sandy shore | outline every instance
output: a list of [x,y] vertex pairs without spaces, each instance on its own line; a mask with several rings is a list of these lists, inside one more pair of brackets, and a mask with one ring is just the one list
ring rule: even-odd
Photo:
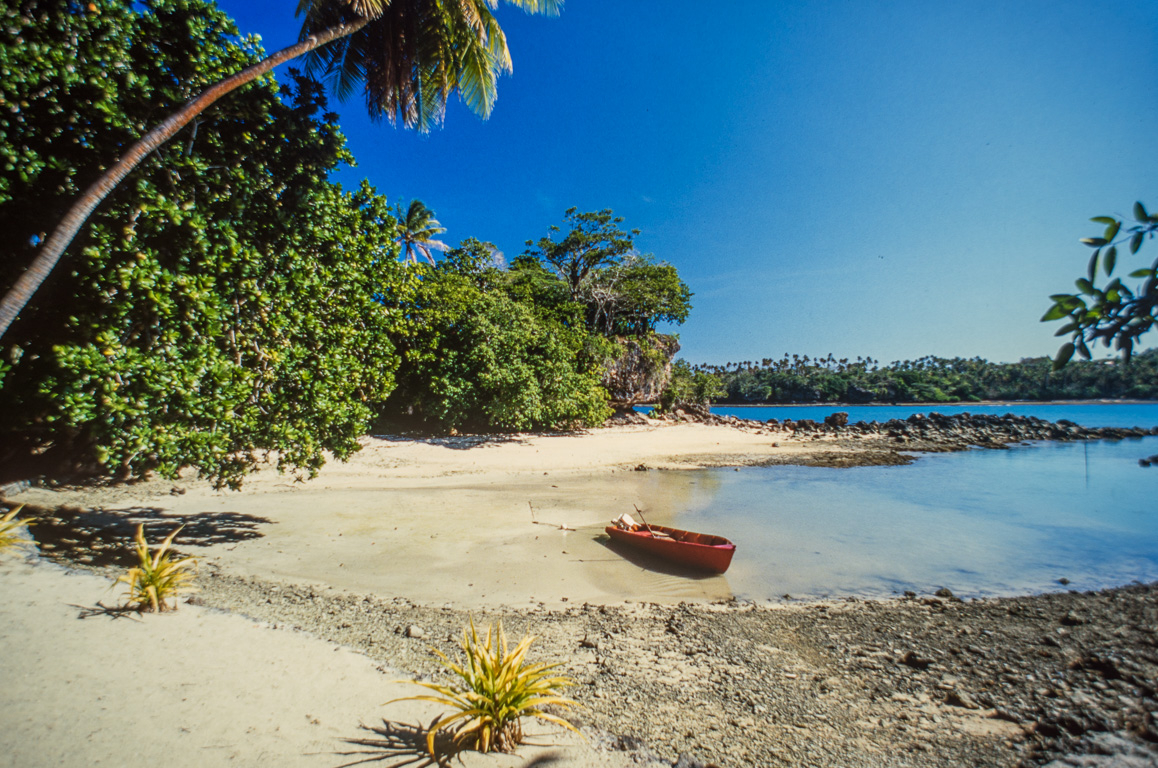
[[[434,716],[425,706],[381,704],[413,690],[388,681],[436,672],[428,645],[453,650],[452,639],[470,616],[543,635],[540,649],[577,680],[586,742],[551,733],[548,746],[507,758],[465,757],[465,765],[707,765],[926,766],[1043,764],[1068,753],[1106,752],[1152,765],[1147,740],[1155,740],[1155,590],[965,602],[948,598],[757,607],[735,604],[725,577],[682,579],[647,571],[608,551],[595,535],[605,522],[636,503],[655,516],[680,503],[678,483],[656,483],[657,470],[776,463],[842,464],[906,449],[870,435],[846,441],[745,427],[680,424],[614,427],[581,434],[419,440],[369,436],[350,463],[330,463],[315,480],[302,483],[268,470],[252,478],[241,492],[217,492],[195,478],[95,489],[30,487],[8,498],[49,515],[37,534],[56,558],[90,569],[80,574],[7,556],[0,564],[0,652],[8,672],[0,693],[0,766],[126,764],[143,756],[181,765],[349,765],[367,759],[401,767],[415,760],[412,728]],[[77,621],[82,609],[113,601],[109,564],[123,559],[125,540],[139,521],[160,535],[183,523],[179,547],[202,558],[201,593],[177,614],[130,619],[99,615]]]
[[637,505],[660,521],[681,503],[684,490],[661,481],[652,470],[788,461],[842,449],[835,443],[793,440],[783,433],[689,424],[606,428],[582,434],[412,440],[387,437],[365,437],[362,450],[346,463],[330,462],[313,481],[299,482],[269,469],[249,478],[241,492],[217,491],[193,478],[177,483],[155,481],[102,489],[28,489],[10,499],[43,508],[70,506],[82,510],[80,525],[95,528],[114,522],[126,533],[139,521],[161,532],[183,522],[179,547],[228,572],[469,607],[569,601],[602,602],[629,599],[722,599],[732,595],[726,578],[680,579],[644,570],[610,551],[596,537],[607,522]]
[[[151,764],[195,768],[214,765],[333,767],[372,758],[396,765],[421,757],[415,726],[433,721],[440,708],[420,702],[383,703],[419,690],[395,681],[409,676],[353,650],[329,643],[308,634],[190,604],[165,615],[101,614],[98,603],[115,605],[110,579],[86,572],[68,571],[54,564],[6,555],[0,563],[0,653],[5,678],[0,690],[0,765],[16,768]],[[537,744],[515,756],[462,755],[465,766],[514,766],[537,760],[572,766],[626,765],[623,755],[599,751],[571,734],[547,726],[528,729]]]

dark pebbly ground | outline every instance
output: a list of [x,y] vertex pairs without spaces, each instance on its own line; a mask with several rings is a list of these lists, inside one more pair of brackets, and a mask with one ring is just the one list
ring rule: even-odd
[[[480,627],[501,620],[511,639],[535,633],[534,658],[562,660],[562,671],[578,682],[569,694],[586,706],[576,716],[591,739],[607,748],[631,751],[639,763],[671,765],[946,766],[1029,766],[1123,768],[1158,765],[1158,584],[1082,594],[1070,593],[962,602],[951,596],[773,606],[730,604],[664,606],[640,604],[476,611],[471,616]],[[443,676],[431,647],[452,655],[469,615],[458,608],[426,606],[305,586],[282,585],[208,572],[194,601],[351,646],[393,667],[423,678]]]

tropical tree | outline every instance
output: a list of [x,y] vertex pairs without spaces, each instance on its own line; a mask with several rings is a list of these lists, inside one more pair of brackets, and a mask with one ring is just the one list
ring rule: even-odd
[[[284,86],[263,77],[243,99],[224,100],[201,115],[197,132],[153,152],[124,187],[96,211],[77,243],[68,269],[60,269],[8,335],[0,365],[0,464],[20,477],[75,469],[129,479],[153,472],[170,477],[189,464],[219,484],[232,485],[268,457],[287,469],[310,475],[329,456],[345,457],[357,450],[376,406],[392,392],[399,357],[388,335],[398,321],[378,299],[383,285],[404,279],[389,205],[366,185],[351,192],[328,180],[333,171],[352,160],[318,81],[291,74]],[[0,210],[0,227],[14,256],[0,260],[1,281],[20,268],[34,234],[50,227],[78,190],[76,176],[97,168],[156,111],[186,101],[191,73],[241,69],[263,58],[256,40],[238,37],[231,20],[207,0],[157,0],[151,13],[138,13],[130,2],[108,3],[99,14],[78,14],[66,2],[41,1],[0,23],[0,101],[6,116],[0,127]]]
[[1158,259],[1149,266],[1134,270],[1128,277],[1142,280],[1136,291],[1125,285],[1120,277],[1115,277],[1100,288],[1096,285],[1100,266],[1106,278],[1111,278],[1116,267],[1118,245],[1128,246],[1132,255],[1137,254],[1145,239],[1152,239],[1158,231],[1158,214],[1149,214],[1142,202],[1135,202],[1132,212],[1136,223],[1127,226],[1122,218],[1101,215],[1090,220],[1105,227],[1101,237],[1082,238],[1081,242],[1094,250],[1088,264],[1086,276],[1076,279],[1077,294],[1060,293],[1050,296],[1053,304],[1041,320],[1046,322],[1065,319],[1069,321],[1054,335],[1071,335],[1071,341],[1062,346],[1054,361],[1055,370],[1063,368],[1075,353],[1086,360],[1091,358],[1089,346],[1100,340],[1107,347],[1113,345],[1128,362],[1140,336],[1152,329],[1158,320]]
[[639,229],[626,232],[618,228],[624,218],[615,216],[610,209],[581,213],[573,206],[563,216],[571,228],[560,240],[553,239],[555,234],[561,231],[560,227],[551,224],[548,235],[536,241],[525,241],[528,248],[525,255],[541,260],[550,266],[564,283],[575,301],[582,301],[583,290],[590,274],[597,269],[618,264],[634,249],[633,237],[639,234]]
[[422,254],[432,266],[435,262],[431,250],[447,251],[450,247],[432,237],[446,231],[434,217],[433,213],[420,200],[414,199],[405,211],[399,205],[397,209],[398,227],[397,241],[402,247],[402,260],[412,263],[417,263],[417,255]]
[[619,228],[624,218],[615,216],[610,209],[580,213],[574,206],[563,214],[571,230],[556,240],[560,227],[551,225],[549,236],[526,242],[528,249],[512,266],[524,278],[540,284],[552,272],[571,302],[583,306],[588,329],[605,336],[645,336],[653,333],[657,322],[683,323],[691,310],[691,292],[674,267],[635,252],[634,239],[640,230],[625,231]]
[[[467,106],[486,118],[495,102],[497,76],[512,69],[506,38],[492,12],[499,0],[299,0],[297,13],[304,18],[299,42],[214,83],[134,143],[85,190],[41,244],[29,268],[21,274],[0,302],[0,337],[4,334],[54,268],[93,211],[144,159],[174,136],[223,96],[265,75],[283,63],[309,53],[309,71],[329,79],[340,98],[348,97],[361,82],[370,115],[424,131],[442,122],[447,98],[457,89]],[[555,14],[564,0],[507,0],[529,12]],[[100,13],[97,4],[67,3],[72,13]],[[23,11],[35,10],[39,0],[22,0]],[[151,10],[165,0],[146,0],[145,7]]]

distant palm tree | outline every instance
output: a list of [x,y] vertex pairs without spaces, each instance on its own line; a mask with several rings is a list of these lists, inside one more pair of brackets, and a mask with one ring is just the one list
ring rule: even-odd
[[435,262],[430,250],[446,251],[450,247],[432,237],[446,231],[434,217],[433,212],[427,209],[421,201],[414,199],[404,215],[400,205],[397,210],[399,223],[397,240],[403,247],[403,260],[412,263],[417,263],[417,256],[420,252],[433,266]]
[[[486,118],[494,106],[497,76],[513,68],[505,36],[491,12],[499,0],[299,0],[297,14],[305,16],[299,43],[279,51],[208,88],[135,143],[80,196],[39,249],[37,256],[0,302],[0,338],[48,276],[93,211],[139,163],[220,98],[267,73],[284,62],[309,53],[307,69],[329,79],[340,99],[348,97],[362,83],[370,116],[426,131],[443,121],[446,100],[456,89],[469,108]],[[557,14],[565,0],[506,0],[530,13]]]

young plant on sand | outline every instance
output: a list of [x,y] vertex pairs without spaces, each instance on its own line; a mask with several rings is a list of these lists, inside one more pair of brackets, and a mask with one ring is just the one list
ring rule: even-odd
[[25,506],[22,504],[13,508],[0,519],[0,553],[15,546],[26,546],[31,543],[20,533],[25,529],[35,521],[28,519],[17,519],[16,516]]
[[[169,549],[175,536],[185,526],[180,526],[167,537],[154,553],[150,554],[143,532],[143,525],[138,525],[135,540],[139,564],[117,579],[117,583],[128,584],[129,593],[125,602],[139,610],[164,611],[177,608],[177,599],[180,593],[195,589],[189,584],[191,577],[189,570],[196,562],[196,558],[190,557],[174,560]],[[172,607],[167,604],[172,599]]]
[[462,665],[456,664],[440,651],[434,649],[444,666],[461,679],[450,685],[414,681],[414,683],[437,693],[394,700],[422,700],[450,706],[457,711],[435,722],[428,731],[427,744],[431,756],[436,758],[435,737],[442,728],[456,724],[453,739],[456,745],[486,753],[493,751],[511,752],[523,737],[520,721],[523,717],[532,717],[560,725],[579,734],[577,729],[565,720],[542,711],[542,707],[552,705],[563,707],[578,706],[576,702],[561,696],[558,689],[575,684],[569,678],[551,674],[558,664],[526,664],[525,656],[535,637],[526,635],[513,650],[509,651],[501,621],[495,634],[487,627],[485,638],[481,640],[472,620],[460,643],[466,659]]

